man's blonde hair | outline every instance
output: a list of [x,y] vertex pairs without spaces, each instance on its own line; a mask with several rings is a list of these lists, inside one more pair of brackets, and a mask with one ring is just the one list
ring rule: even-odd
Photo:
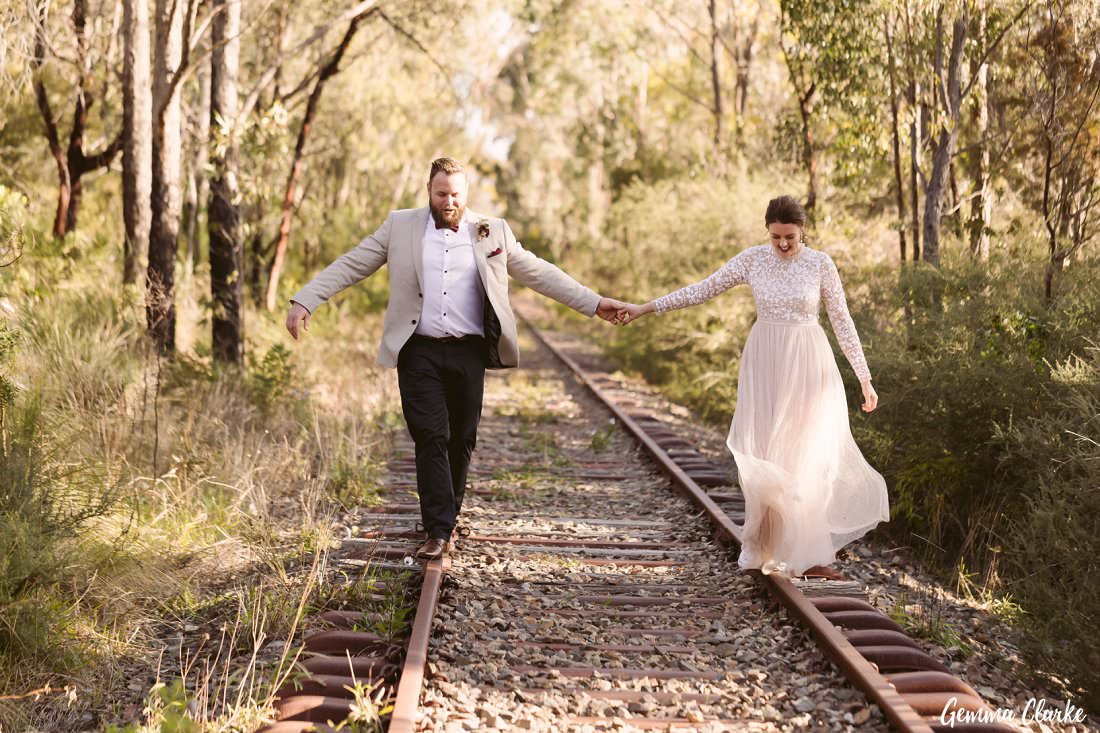
[[428,183],[431,184],[431,182],[438,173],[442,172],[448,175],[459,173],[464,173],[464,169],[463,165],[453,158],[447,157],[436,158],[432,163]]

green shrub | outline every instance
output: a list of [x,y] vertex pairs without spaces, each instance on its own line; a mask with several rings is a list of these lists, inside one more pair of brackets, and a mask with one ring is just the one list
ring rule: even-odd
[[881,405],[872,417],[853,419],[855,431],[873,463],[887,476],[892,488],[893,522],[883,529],[921,551],[925,558],[944,568],[957,567],[960,560],[989,576],[990,564],[1000,550],[1006,521],[1018,513],[1034,492],[1035,466],[1016,455],[1004,432],[1023,421],[1043,416],[1053,406],[1044,391],[1052,384],[1051,362],[1068,358],[1085,346],[1090,327],[1080,315],[1082,302],[1100,301],[1100,295],[1087,277],[1053,309],[1045,309],[1040,300],[1040,266],[1022,266],[1016,258],[1005,257],[984,265],[962,259],[945,263],[941,270],[911,266],[900,276],[891,268],[863,271],[856,279],[872,297],[853,300],[852,307],[865,339]]
[[1050,382],[1043,388],[1041,414],[1017,421],[997,434],[1006,447],[1006,459],[1030,468],[1025,498],[1013,513],[1004,536],[1003,566],[1000,571],[1008,590],[1022,601],[1027,612],[1020,620],[1028,631],[1029,652],[1087,690],[1085,703],[1093,709],[1100,708],[1100,647],[1094,642],[1094,632],[1100,622],[1100,587],[1095,580],[1100,569],[1100,357],[1100,349],[1091,346],[1082,356],[1075,355],[1052,366]]
[[11,664],[24,659],[53,657],[58,645],[52,633],[64,620],[62,605],[54,601],[52,587],[66,580],[76,557],[82,550],[81,531],[89,521],[110,511],[118,494],[92,467],[68,467],[53,450],[40,428],[40,414],[36,398],[25,398],[6,409],[7,418],[0,427],[0,658]]
[[0,267],[8,266],[16,261],[35,240],[35,232],[29,224],[27,197],[0,184]]
[[16,386],[9,373],[10,369],[10,363],[14,354],[16,343],[16,333],[0,321],[0,430],[5,423],[9,412],[15,401],[16,395]]
[[267,350],[262,359],[249,371],[248,378],[249,392],[254,403],[266,410],[290,395],[294,376],[290,352],[282,343],[276,343]]

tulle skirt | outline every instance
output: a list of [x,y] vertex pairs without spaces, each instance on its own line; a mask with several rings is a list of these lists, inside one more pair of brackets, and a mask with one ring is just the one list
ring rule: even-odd
[[839,370],[823,329],[818,323],[757,320],[750,332],[741,358],[736,407],[727,443],[735,459],[746,504],[741,566],[794,577],[815,565],[830,565],[839,549],[889,518],[885,479],[867,463],[851,435],[845,394]]

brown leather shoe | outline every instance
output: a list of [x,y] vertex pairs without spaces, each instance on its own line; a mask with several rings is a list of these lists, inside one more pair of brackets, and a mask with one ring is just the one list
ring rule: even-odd
[[447,541],[439,538],[430,538],[423,544],[419,548],[416,553],[417,557],[431,560],[439,558],[447,551]]
[[815,565],[805,571],[801,576],[809,578],[822,578],[827,580],[838,581],[847,580],[847,577],[837,570],[827,566],[819,565]]

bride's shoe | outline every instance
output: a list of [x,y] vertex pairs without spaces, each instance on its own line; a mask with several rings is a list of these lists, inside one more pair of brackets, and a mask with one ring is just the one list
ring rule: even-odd
[[765,575],[775,575],[790,579],[791,577],[788,566],[785,562],[778,562],[774,560],[769,560],[760,566],[761,573]]
[[827,580],[838,581],[848,580],[844,574],[837,570],[828,566],[820,565],[815,565],[801,573],[802,577],[809,578],[822,578]]
[[744,570],[752,569],[756,569],[760,567],[760,562],[755,550],[750,547],[746,542],[741,545],[741,551],[737,562],[739,567]]

